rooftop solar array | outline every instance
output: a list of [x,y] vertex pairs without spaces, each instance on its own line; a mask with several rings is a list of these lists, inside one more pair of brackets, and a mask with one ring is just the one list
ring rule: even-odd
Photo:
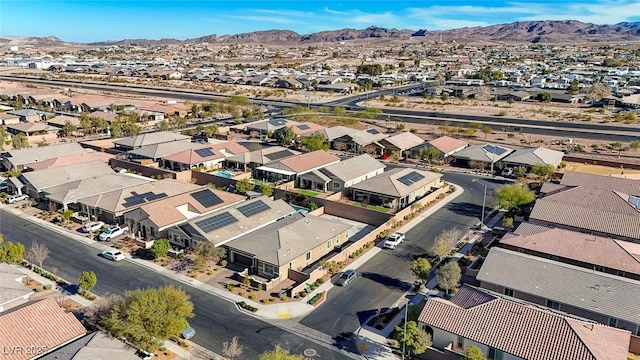
[[628,202],[636,208],[636,209],[640,210],[640,198],[638,197],[633,196],[629,196]]
[[198,149],[194,150],[196,154],[203,158],[213,156],[215,155],[212,149],[210,148],[201,148],[203,149]]
[[274,126],[283,126],[287,124],[288,123],[286,119],[272,119],[274,120],[270,120],[269,123]]
[[378,130],[374,129],[370,129],[366,130],[367,133],[375,135],[380,134],[380,132]]
[[223,203],[223,200],[221,199],[209,189],[204,189],[191,194],[191,198],[192,197],[197,201],[204,207],[207,208]]
[[139,205],[148,202],[156,200],[162,198],[167,197],[167,193],[162,193],[156,194],[152,192],[148,192],[140,194],[136,192],[131,192],[131,196],[124,199],[123,206],[127,208],[133,206]]
[[492,154],[499,155],[501,155],[507,151],[508,150],[497,146],[487,144],[481,147],[488,152]]
[[304,130],[308,130],[311,128],[306,124],[302,124],[297,126],[299,128],[297,129]]
[[399,178],[398,179],[399,182],[407,186],[409,186],[425,178],[424,177],[423,175],[414,171],[410,173]]
[[242,213],[245,217],[250,217],[257,214],[265,211],[270,209],[270,207],[261,200],[257,200],[257,201],[238,207],[237,210]]
[[293,155],[289,150],[283,150],[269,154],[266,154],[265,157],[272,161],[278,160]]
[[205,219],[194,223],[205,233],[209,233],[213,231],[227,226],[234,223],[238,222],[238,219],[229,213],[225,212]]

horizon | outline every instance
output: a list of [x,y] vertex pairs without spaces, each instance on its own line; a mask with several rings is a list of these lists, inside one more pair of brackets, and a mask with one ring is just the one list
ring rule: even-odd
[[[527,21],[566,21],[573,20],[601,25],[640,21],[640,3],[628,0],[563,1],[541,0],[531,3],[500,0],[487,5],[475,0],[455,0],[439,6],[435,1],[401,1],[396,3],[379,1],[345,0],[341,2],[281,1],[236,1],[126,0],[104,1],[45,0],[39,1],[4,0],[0,6],[0,36],[54,36],[69,43],[87,43],[136,39],[172,39],[183,40],[213,35],[220,36],[271,30],[290,30],[302,35],[319,32],[346,29],[364,29],[371,26],[401,29],[436,31]],[[24,3],[31,3],[27,12]]]

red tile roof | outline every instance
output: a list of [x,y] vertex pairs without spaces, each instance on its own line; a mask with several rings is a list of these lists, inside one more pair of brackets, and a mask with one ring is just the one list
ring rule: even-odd
[[442,152],[446,154],[450,153],[461,148],[463,148],[468,145],[468,142],[461,140],[449,137],[450,136],[443,136],[436,139],[432,140],[428,142],[431,146],[435,147]]
[[3,360],[16,360],[31,359],[50,351],[66,343],[85,335],[87,331],[72,313],[66,313],[53,298],[48,298],[18,308],[12,309],[0,316],[0,346],[3,350]]
[[627,331],[589,322],[579,320],[525,303],[516,302],[492,295],[465,284],[450,301],[434,297],[429,298],[419,317],[419,321],[431,327],[443,330],[481,344],[486,345],[523,359],[542,360],[612,360],[625,359],[628,352],[631,334]]
[[297,173],[331,164],[340,161],[340,158],[323,150],[318,150],[313,152],[303,154],[286,158],[279,162]]

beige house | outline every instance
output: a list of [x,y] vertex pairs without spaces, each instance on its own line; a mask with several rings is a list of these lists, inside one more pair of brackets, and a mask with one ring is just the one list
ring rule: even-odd
[[297,212],[260,229],[242,236],[225,244],[229,251],[229,258],[231,262],[238,264],[248,269],[249,273],[265,279],[272,284],[276,283],[289,278],[289,271],[304,272],[309,266],[317,263],[327,254],[348,241],[350,225],[311,215],[305,216]]

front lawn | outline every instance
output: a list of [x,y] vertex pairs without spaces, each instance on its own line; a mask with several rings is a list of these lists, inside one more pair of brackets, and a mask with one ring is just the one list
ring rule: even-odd
[[[366,208],[376,211],[386,213],[390,211],[391,209],[380,206],[372,205],[367,205]],[[362,203],[358,202],[354,202],[353,205],[362,207]]]

